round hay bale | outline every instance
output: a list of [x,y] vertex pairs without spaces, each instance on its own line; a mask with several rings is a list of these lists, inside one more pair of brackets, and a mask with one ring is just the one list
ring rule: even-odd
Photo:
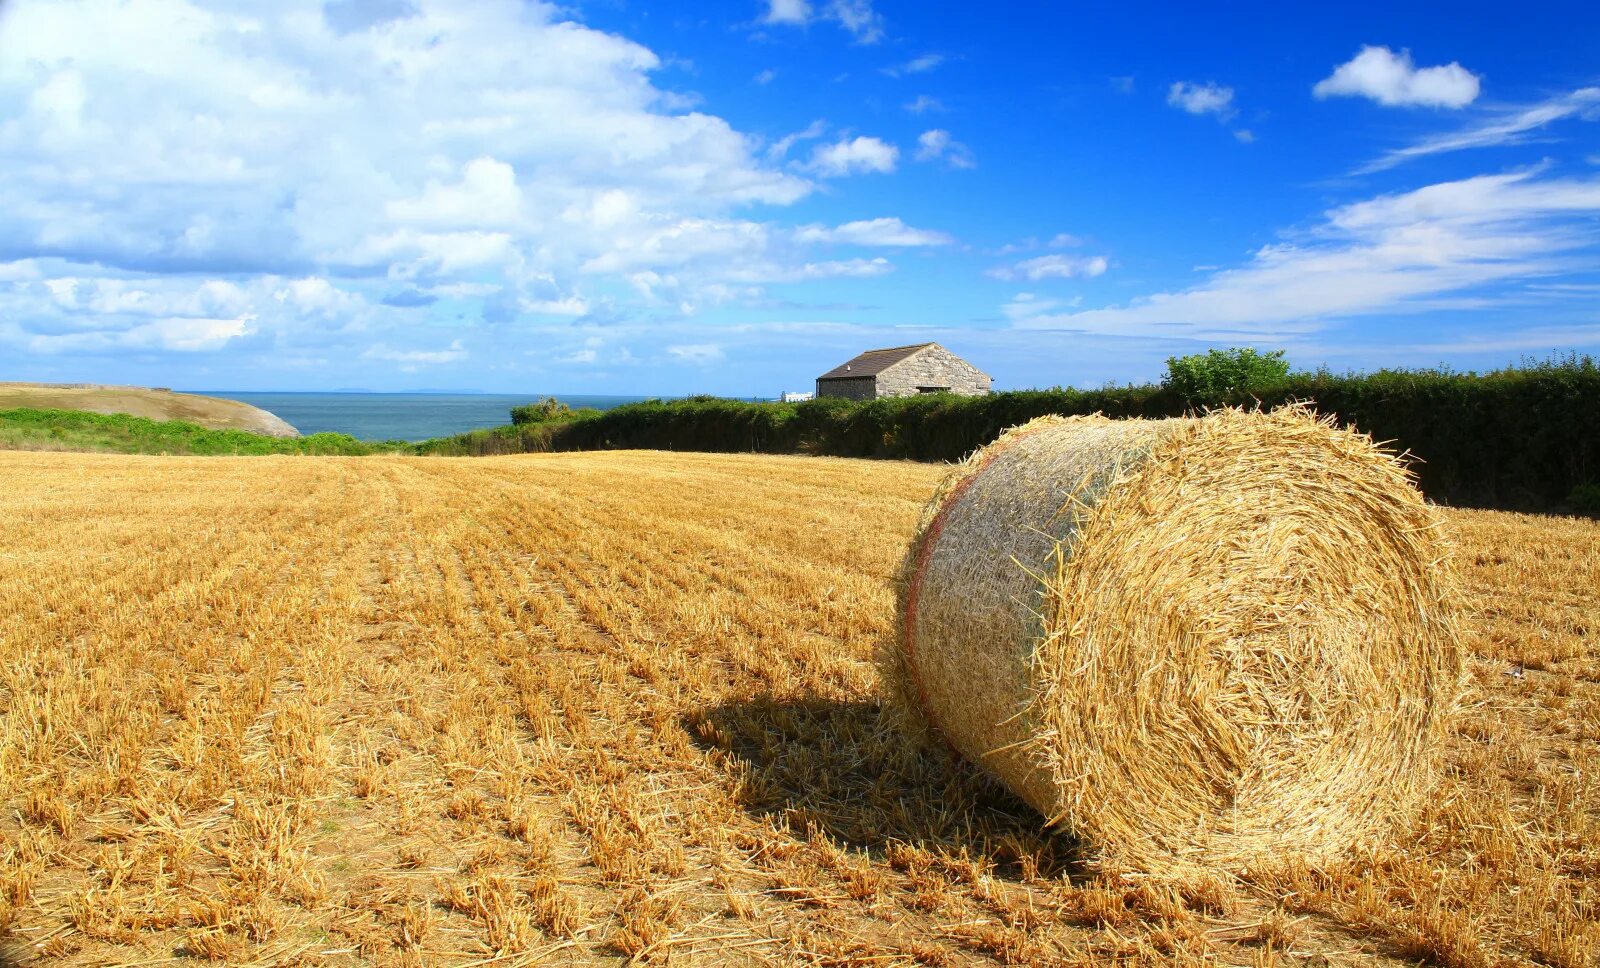
[[984,768],[1053,822],[1069,828],[1105,863],[1154,872],[1249,868],[1265,856],[1324,861],[1372,839],[1413,808],[1430,781],[1432,756],[1459,695],[1462,662],[1438,522],[1400,462],[1362,436],[1293,406],[1270,413],[1228,410],[1188,419],[1043,418],[1011,431],[956,469],[930,504],[901,573],[901,634],[887,671],[893,690],[964,757]]

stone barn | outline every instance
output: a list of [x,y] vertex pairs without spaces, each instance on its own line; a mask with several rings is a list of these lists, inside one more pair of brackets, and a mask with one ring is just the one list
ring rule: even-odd
[[820,376],[816,381],[816,396],[863,400],[916,395],[922,393],[949,392],[966,395],[982,395],[990,393],[991,377],[936,343],[931,342],[901,347],[869,350]]

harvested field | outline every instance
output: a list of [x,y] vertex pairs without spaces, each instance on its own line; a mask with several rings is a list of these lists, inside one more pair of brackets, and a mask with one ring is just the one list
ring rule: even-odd
[[1330,867],[1261,870],[1240,884],[1200,876],[1170,883],[1083,872],[1066,838],[1041,833],[1035,814],[938,748],[910,745],[882,724],[872,650],[894,631],[893,573],[941,468],[838,460],[616,452],[509,458],[169,458],[0,453],[0,963],[152,964],[183,957],[244,963],[512,965],[639,961],[776,964],[1172,962],[1287,963],[1593,964],[1600,948],[1600,532],[1595,522],[1478,512],[1450,513],[1469,599],[1470,707],[1447,743],[1444,783],[1417,824],[1392,842]]

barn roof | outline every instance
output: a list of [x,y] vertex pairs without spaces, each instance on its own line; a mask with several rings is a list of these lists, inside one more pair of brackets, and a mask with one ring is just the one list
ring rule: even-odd
[[875,376],[920,351],[937,344],[930,342],[899,347],[876,349],[864,352],[818,377],[819,380]]

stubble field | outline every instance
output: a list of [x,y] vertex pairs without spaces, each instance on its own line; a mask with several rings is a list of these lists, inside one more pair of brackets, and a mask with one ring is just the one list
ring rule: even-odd
[[915,464],[626,452],[502,458],[161,458],[4,452],[0,467],[0,963],[141,964],[208,958],[232,963],[516,965],[639,961],[689,964],[1278,963],[1594,964],[1600,941],[1600,524],[1480,511],[1448,514],[1467,595],[1472,687],[1432,806],[1391,844],[1330,869],[1285,868],[1169,884],[1089,867],[1019,803],[934,747],[897,734],[880,720],[872,648],[894,632],[891,575],[941,469]]

